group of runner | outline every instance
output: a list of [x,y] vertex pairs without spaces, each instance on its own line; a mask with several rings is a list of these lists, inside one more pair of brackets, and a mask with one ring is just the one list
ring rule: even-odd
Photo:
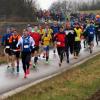
[[[43,25],[33,25],[35,26],[30,25],[29,23],[25,29],[24,28],[22,34],[19,34],[16,29],[16,28],[13,27],[7,28],[7,33],[5,34],[4,35],[2,39],[2,45],[5,45],[4,52],[7,58],[7,64],[8,64],[7,68],[12,68],[12,73],[15,72],[15,67],[17,71],[17,73],[19,73],[19,69],[20,65],[19,66],[20,54],[21,56],[24,73],[24,78],[28,78],[27,77],[30,72],[30,66],[33,66],[35,69],[38,61],[38,57],[42,55],[40,54],[43,53],[43,58],[45,58],[47,64],[48,64],[49,58],[49,52],[53,47],[53,53],[55,54],[57,48],[58,55],[60,60],[59,62],[59,66],[61,67],[64,57],[64,55],[67,59],[67,63],[70,63],[69,55],[71,54],[75,56],[73,57],[76,59],[78,59],[81,48],[81,41],[84,40],[84,48],[88,47],[91,53],[93,52],[94,42],[94,37],[96,37],[96,41],[98,46],[98,42],[100,39],[100,15],[95,16],[95,20],[91,19],[89,19],[85,21],[79,21],[76,19],[67,19],[66,23],[60,24],[56,21],[55,20],[52,24],[46,23]],[[30,59],[33,57],[34,57],[34,62]],[[16,64],[15,62],[16,60]]]

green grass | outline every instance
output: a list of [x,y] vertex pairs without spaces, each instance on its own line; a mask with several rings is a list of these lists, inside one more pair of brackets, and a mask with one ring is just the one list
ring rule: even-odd
[[0,64],[4,64],[7,63],[6,56],[4,54],[4,47],[1,46],[0,51]]
[[65,72],[64,73],[57,76],[53,78],[38,84],[24,91],[6,99],[7,100],[85,100],[87,99],[98,90],[100,90],[100,55],[99,55],[95,57],[78,66],[77,67]]
[[7,57],[0,57],[0,66],[2,64],[6,64],[7,63],[6,58]]
[[90,10],[88,11],[80,11],[80,13],[88,13],[86,14],[92,13],[96,14],[100,13],[100,10]]

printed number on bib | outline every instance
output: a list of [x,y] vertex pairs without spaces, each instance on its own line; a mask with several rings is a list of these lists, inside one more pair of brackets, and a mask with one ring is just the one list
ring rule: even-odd
[[90,34],[93,34],[93,32],[90,32]]
[[11,46],[6,46],[7,49],[11,48],[9,47]]
[[62,42],[57,42],[57,45],[60,45],[61,43]]
[[29,48],[29,46],[28,45],[24,45],[24,48]]

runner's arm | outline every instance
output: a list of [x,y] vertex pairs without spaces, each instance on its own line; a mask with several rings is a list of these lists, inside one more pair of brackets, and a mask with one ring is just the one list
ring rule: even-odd
[[21,42],[23,41],[21,37],[18,41],[17,45],[15,46],[18,47],[23,43]]
[[32,37],[30,37],[30,41],[32,48],[34,48],[35,42]]

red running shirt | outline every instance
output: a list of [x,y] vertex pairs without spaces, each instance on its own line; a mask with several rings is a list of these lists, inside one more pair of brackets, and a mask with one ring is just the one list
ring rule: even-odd
[[39,42],[41,41],[41,37],[39,33],[37,32],[31,32],[30,35],[34,40],[35,42],[35,46],[39,46]]

